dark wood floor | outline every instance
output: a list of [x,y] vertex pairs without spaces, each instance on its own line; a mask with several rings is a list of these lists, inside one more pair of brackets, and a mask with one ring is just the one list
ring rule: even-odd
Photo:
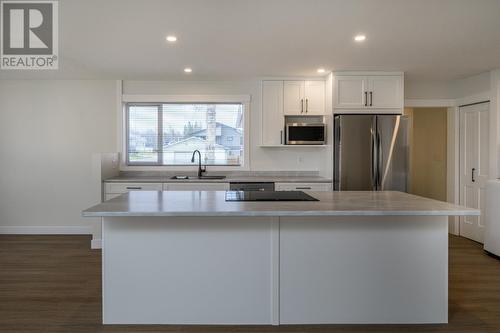
[[12,236],[0,235],[0,332],[76,332],[227,332],[367,332],[500,332],[500,260],[490,257],[483,252],[480,244],[458,237],[450,236],[450,264],[449,325],[346,325],[288,326],[273,327],[269,326],[132,326],[101,325],[101,289],[100,280],[101,268],[100,251],[89,249],[89,238],[85,236]]

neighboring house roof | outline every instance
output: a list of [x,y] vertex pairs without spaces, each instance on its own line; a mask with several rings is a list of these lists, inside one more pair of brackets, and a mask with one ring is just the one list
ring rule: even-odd
[[[204,149],[208,141],[195,136],[173,143],[164,146],[164,151],[192,151],[196,149]],[[221,145],[215,144],[214,146],[216,150],[227,150],[227,148]]]
[[[224,124],[219,122],[216,122],[216,135],[219,136],[221,135],[221,130],[223,127],[231,129],[240,134],[241,134],[241,130],[238,129]],[[207,129],[203,129],[190,133],[190,135],[197,136],[206,136]]]

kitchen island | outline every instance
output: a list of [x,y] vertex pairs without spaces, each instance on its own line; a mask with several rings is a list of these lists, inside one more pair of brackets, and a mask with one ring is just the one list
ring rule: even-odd
[[399,192],[306,192],[320,201],[294,202],[225,202],[225,191],[146,191],[128,193],[85,210],[83,216],[103,218],[103,323],[108,324],[274,324],[381,323],[446,323],[448,316],[448,215],[478,215],[480,211]]

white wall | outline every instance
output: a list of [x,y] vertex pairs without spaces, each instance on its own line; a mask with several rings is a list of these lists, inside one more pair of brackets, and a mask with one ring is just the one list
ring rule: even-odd
[[[94,153],[116,151],[118,146],[117,139],[117,92],[116,81],[66,80],[0,80],[0,184],[0,233],[86,233],[91,231],[92,221],[81,217],[81,210],[96,203],[96,193],[92,180],[92,157]],[[266,149],[259,147],[261,135],[261,87],[259,81],[231,82],[153,82],[125,81],[123,93],[131,94],[251,94],[250,112],[251,140],[250,148],[251,170],[264,171],[318,170],[324,175],[330,177],[331,155],[324,149],[297,148],[288,150]]]
[[405,80],[405,99],[447,99],[452,98],[452,94],[450,84],[450,82],[417,82]]
[[263,148],[259,147],[261,140],[261,119],[262,93],[260,80],[252,81],[177,81],[173,82],[165,81],[123,81],[123,94],[160,94],[167,95],[176,94],[195,95],[199,94],[204,95],[251,95],[250,110],[250,170],[255,171],[318,171],[324,176],[331,177],[330,156],[325,148]]
[[453,81],[450,85],[450,89],[451,97],[457,99],[464,99],[464,98],[476,96],[484,94],[489,94],[490,88],[490,72],[485,72],[473,76]]
[[116,81],[0,80],[0,232],[23,232],[25,226],[29,232],[34,225],[45,232],[64,233],[79,233],[90,228],[89,219],[81,218],[81,210],[96,203],[94,189],[92,185],[92,153],[114,151],[116,146]]
[[493,143],[491,150],[494,155],[496,152],[497,159],[497,164],[492,166],[496,168],[496,173],[492,174],[491,178],[500,178],[500,69],[491,72],[490,81],[490,110],[492,117],[490,120],[493,128],[493,132],[491,136],[491,139]]

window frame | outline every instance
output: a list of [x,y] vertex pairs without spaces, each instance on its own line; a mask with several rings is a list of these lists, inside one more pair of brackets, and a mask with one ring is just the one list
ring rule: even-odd
[[[243,126],[243,131],[242,142],[243,149],[241,157],[242,163],[233,165],[227,164],[202,164],[211,167],[212,170],[248,170],[249,150],[249,126],[247,113],[249,109],[249,101],[212,101],[208,102],[202,101],[174,101],[170,100],[159,102],[140,102],[122,101],[123,128],[123,135],[121,136],[123,149],[122,160],[126,166],[122,168],[131,170],[140,167],[147,167],[162,170],[166,169],[173,170],[177,168],[183,168],[182,171],[187,166],[193,166],[193,164],[162,164],[163,158],[163,117],[162,106],[165,104],[240,104],[242,108]],[[129,110],[131,106],[153,106],[157,108],[158,118],[158,124],[157,126],[158,136],[157,162],[131,162],[129,156]]]

